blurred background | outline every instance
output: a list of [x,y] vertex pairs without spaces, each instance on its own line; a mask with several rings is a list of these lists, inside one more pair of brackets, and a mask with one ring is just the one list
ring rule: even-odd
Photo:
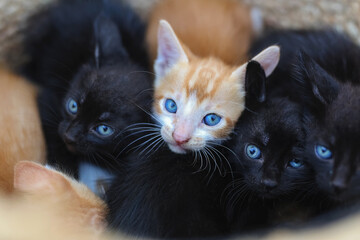
[[[332,27],[347,34],[356,42],[360,45],[360,0],[242,0],[250,6],[257,7],[262,13],[266,26],[277,28],[307,28]],[[5,62],[13,68],[22,63],[26,58],[23,53],[21,43],[23,36],[23,31],[26,27],[30,17],[36,12],[46,7],[56,0],[0,0],[0,62]],[[360,224],[360,214],[341,220],[335,225],[332,224],[324,229],[321,227],[294,234],[286,231],[277,231],[264,238],[269,240],[310,239],[318,240],[323,239],[329,240],[348,239],[360,239],[360,231],[358,227]],[[154,3],[162,0],[124,0],[134,7],[141,15],[146,20],[149,11]],[[253,239],[250,235],[249,238],[240,238],[243,239]]]
[[[360,45],[360,0],[242,0],[249,5],[258,8],[262,11],[266,26],[281,28],[316,28],[326,26],[331,26],[342,32],[345,32]],[[0,61],[4,61],[10,65],[10,67],[15,67],[25,60],[21,45],[22,31],[25,28],[29,18],[33,13],[45,7],[56,0],[0,0]],[[134,7],[141,15],[145,20],[152,5],[156,2],[162,0],[124,0]]]

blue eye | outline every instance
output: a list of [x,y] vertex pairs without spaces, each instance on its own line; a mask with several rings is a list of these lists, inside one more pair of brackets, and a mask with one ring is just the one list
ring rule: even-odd
[[303,161],[296,159],[294,159],[290,161],[289,164],[290,166],[296,169],[299,168],[304,165]]
[[99,134],[103,136],[109,136],[113,134],[114,132],[114,130],[110,127],[106,125],[100,125],[96,127],[96,132]]
[[76,101],[74,99],[70,98],[67,103],[67,108],[68,112],[72,114],[76,114],[78,111],[78,105]]
[[218,124],[221,120],[221,117],[213,113],[211,114],[209,114],[205,116],[203,120],[206,125],[210,126],[214,126]]
[[254,145],[247,145],[246,149],[246,153],[249,158],[256,159],[260,159],[261,155],[261,152],[259,148]]
[[165,107],[168,112],[172,113],[176,113],[177,111],[177,106],[174,100],[170,99],[167,99],[165,102]]
[[315,152],[317,157],[321,159],[331,159],[332,157],[332,152],[327,148],[321,145],[316,145],[315,148]]

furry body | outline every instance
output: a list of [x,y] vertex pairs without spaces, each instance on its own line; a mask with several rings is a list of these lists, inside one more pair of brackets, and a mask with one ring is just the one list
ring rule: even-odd
[[0,93],[1,97],[0,110],[0,118],[3,128],[0,140],[0,161],[1,165],[0,170],[0,190],[10,193],[13,189],[13,169],[16,163],[22,160],[28,160],[41,163],[45,162],[45,141],[41,127],[41,123],[36,100],[38,93],[38,89],[24,79],[1,67],[0,70]]
[[[191,155],[177,155],[164,147],[158,153],[147,158],[136,156],[129,160],[123,175],[119,175],[107,193],[107,202],[110,210],[109,221],[110,226],[118,230],[138,236],[169,238],[183,238],[213,236],[220,236],[225,234],[227,221],[221,202],[221,195],[230,177],[230,173],[224,177],[220,176],[219,170],[211,163],[196,162]],[[221,170],[226,172],[225,166],[220,165]]]
[[[42,121],[48,147],[48,160],[50,164],[60,165],[68,172],[77,176],[77,166],[79,161],[89,161],[108,168],[115,169],[119,167],[117,159],[118,155],[128,143],[120,143],[126,134],[123,130],[131,124],[144,121],[151,94],[151,83],[150,76],[146,71],[147,62],[143,44],[144,30],[144,25],[131,9],[118,3],[107,1],[103,3],[99,1],[75,1],[62,2],[39,15],[32,24],[27,41],[27,48],[31,58],[29,63],[24,67],[26,73],[43,87],[39,100]],[[107,131],[114,131],[109,136],[100,135],[97,129],[100,125]],[[69,101],[77,108],[75,113],[69,113]]]
[[54,169],[47,168],[39,164],[26,161],[21,161],[14,167],[14,187],[19,193],[19,197],[27,199],[30,202],[43,202],[44,208],[51,207],[54,209],[50,212],[57,212],[59,221],[66,221],[69,227],[75,226],[84,227],[91,229],[96,233],[103,231],[106,225],[105,218],[107,212],[107,208],[104,202],[99,198],[84,185],[62,173]]
[[[325,193],[330,198],[344,201],[352,199],[358,195],[355,185],[358,181],[357,167],[358,152],[355,147],[358,142],[359,135],[357,109],[359,105],[358,93],[360,73],[357,69],[360,64],[360,48],[344,36],[331,30],[324,31],[281,31],[268,34],[263,42],[257,45],[259,50],[265,46],[277,43],[282,47],[282,55],[277,69],[268,81],[274,84],[280,84],[288,80],[286,91],[290,92],[292,98],[297,98],[302,104],[306,106],[303,117],[306,136],[304,156],[307,164],[315,170],[316,182],[321,192]],[[335,158],[327,159],[319,159],[315,153],[315,147],[320,144],[331,150]]]
[[149,49],[150,59],[153,63],[157,55],[157,34],[158,24],[161,19],[167,20],[174,29],[181,42],[187,46],[193,53],[199,57],[208,57],[212,56],[220,59],[224,62],[230,65],[236,65],[244,63],[248,58],[247,53],[254,34],[249,8],[238,1],[228,0],[223,1],[213,0],[199,0],[195,1],[187,0],[183,1],[173,0],[167,0],[160,3],[154,7],[149,18],[149,27],[147,35],[147,42]]

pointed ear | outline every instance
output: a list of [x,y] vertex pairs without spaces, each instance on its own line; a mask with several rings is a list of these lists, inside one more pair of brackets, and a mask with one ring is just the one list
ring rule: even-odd
[[173,30],[168,22],[164,20],[160,20],[158,31],[158,54],[154,64],[154,70],[158,78],[162,78],[173,66],[179,62],[188,62],[188,58],[177,37]]
[[300,51],[298,58],[298,67],[297,71],[301,76],[302,81],[307,81],[311,85],[312,93],[320,102],[326,105],[331,103],[337,97],[339,90],[339,83],[331,76],[319,65],[310,57],[304,52]]
[[70,185],[67,179],[61,174],[53,170],[48,169],[41,165],[33,162],[27,161],[22,161],[15,165],[14,172],[14,189],[29,193],[35,193],[39,192],[46,193],[52,193],[61,190],[67,189]]
[[246,70],[245,81],[246,101],[251,103],[254,99],[259,103],[265,102],[266,98],[266,76],[265,72],[261,66],[258,62],[251,60],[247,65]]
[[267,78],[273,71],[274,71],[278,64],[280,59],[280,49],[278,46],[274,45],[267,48],[254,57],[253,56],[252,60],[257,62],[260,64],[264,71]]
[[103,14],[100,14],[96,19],[94,23],[95,46],[95,50],[94,54],[97,67],[99,67],[109,61],[113,61],[118,58],[129,57],[122,43],[121,35],[115,23],[110,19]]
[[[259,79],[257,79],[257,83],[260,87],[262,85],[261,81],[264,80],[261,75],[263,71],[265,75],[265,78],[269,76],[275,69],[278,64],[280,57],[280,49],[279,47],[274,45],[267,48],[254,57],[250,62],[254,63],[251,63],[250,70],[252,71],[250,75],[257,71],[260,75],[258,75]],[[231,76],[236,78],[242,81],[244,81],[246,77],[247,67],[247,63],[241,66],[234,71]],[[262,100],[261,93],[265,94],[265,84],[263,89],[258,89],[259,91],[260,92],[256,93],[257,98],[261,101],[265,101],[265,95],[263,99]],[[259,65],[255,64],[256,61]],[[258,69],[260,67],[262,70]]]

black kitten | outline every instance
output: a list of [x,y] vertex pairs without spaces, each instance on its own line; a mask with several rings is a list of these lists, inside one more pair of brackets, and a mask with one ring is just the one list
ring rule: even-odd
[[268,34],[263,42],[253,49],[277,43],[281,46],[282,54],[279,65],[272,77],[276,79],[275,83],[284,82],[284,73],[291,77],[290,85],[284,89],[296,96],[306,107],[304,111],[304,118],[306,134],[306,151],[304,159],[315,170],[316,182],[319,189],[329,197],[342,201],[353,199],[360,195],[357,185],[359,181],[358,172],[359,152],[355,146],[359,141],[359,116],[357,115],[359,106],[358,90],[360,81],[360,72],[358,68],[360,64],[360,48],[345,36],[330,30],[325,31],[279,31]]
[[[228,210],[240,216],[235,217],[236,227],[241,228],[245,221],[249,219],[243,217],[244,208],[252,208],[260,212],[261,216],[252,221],[255,226],[261,224],[265,226],[276,223],[276,219],[270,219],[270,210],[275,209],[288,203],[292,204],[303,199],[303,194],[311,190],[311,185],[313,178],[312,171],[307,164],[304,164],[303,157],[305,134],[302,121],[302,115],[303,107],[299,103],[292,101],[287,97],[270,92],[275,88],[269,88],[267,82],[272,80],[271,76],[267,80],[263,69],[256,61],[248,62],[246,73],[246,110],[238,121],[232,139],[228,144],[237,156],[229,155],[230,161],[235,163],[235,182],[227,189],[233,189],[228,194],[229,204],[233,209]],[[251,202],[247,205],[235,205],[234,203]],[[290,76],[283,75],[288,81]],[[248,197],[252,201],[246,200]],[[280,88],[284,86],[276,86]]]
[[169,238],[191,238],[211,236],[220,236],[227,232],[227,220],[221,204],[221,195],[227,184],[231,179],[231,173],[223,177],[213,163],[207,162],[207,169],[202,169],[203,164],[194,160],[193,156],[174,154],[164,146],[160,151],[148,158],[133,155],[127,162],[127,167],[122,175],[118,175],[107,194],[107,202],[110,212],[108,220],[112,228],[138,236]]
[[[360,198],[360,151],[358,147],[360,140],[360,100],[359,69],[355,68],[343,74],[330,67],[323,68],[313,59],[303,53],[299,56],[298,80],[302,82],[308,86],[309,100],[308,105],[311,110],[311,112],[306,119],[309,133],[307,138],[306,153],[306,158],[316,171],[316,180],[318,188],[325,193],[331,198],[339,202],[349,202]],[[338,64],[345,64],[355,61],[360,62],[360,55],[356,59],[352,59],[347,55],[341,55],[337,56]],[[359,48],[352,50],[360,52]],[[354,78],[350,77],[352,73]]]
[[122,141],[124,137],[124,129],[134,123],[143,122],[146,117],[146,111],[150,108],[151,90],[152,83],[149,76],[146,72],[146,54],[143,47],[144,25],[131,9],[118,3],[107,1],[63,1],[40,15],[33,24],[32,29],[27,40],[27,47],[31,60],[25,68],[25,73],[40,84],[43,88],[39,101],[44,130],[48,146],[48,160],[50,164],[58,164],[76,176],[78,162],[82,160],[89,161],[99,165],[115,168],[118,163],[118,156],[127,141]]

